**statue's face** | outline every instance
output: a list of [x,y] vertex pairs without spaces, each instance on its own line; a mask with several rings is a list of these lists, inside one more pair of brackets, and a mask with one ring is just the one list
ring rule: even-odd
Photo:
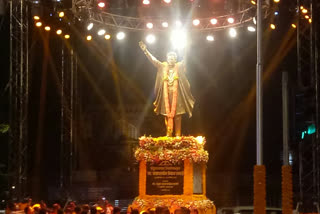
[[169,54],[167,57],[167,61],[169,65],[174,65],[176,62],[176,56],[172,54]]

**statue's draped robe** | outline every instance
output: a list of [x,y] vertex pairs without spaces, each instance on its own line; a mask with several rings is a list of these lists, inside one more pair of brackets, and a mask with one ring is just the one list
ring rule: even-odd
[[[195,101],[191,93],[189,81],[187,79],[185,73],[185,65],[181,62],[177,62],[174,68],[178,70],[178,85],[177,104],[176,111],[175,115],[179,115],[187,113],[190,118],[192,115],[192,110],[194,106]],[[165,102],[164,95],[164,81],[165,73],[169,70],[167,62],[160,62],[158,61],[153,63],[158,69],[155,86],[155,92],[156,98],[154,102],[155,109],[154,110],[156,114],[160,114],[166,116]],[[172,95],[172,88],[169,88],[169,101],[171,107]]]

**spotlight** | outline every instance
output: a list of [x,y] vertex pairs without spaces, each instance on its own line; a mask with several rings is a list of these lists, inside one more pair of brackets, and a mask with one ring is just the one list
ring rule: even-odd
[[98,7],[100,8],[104,8],[106,6],[105,2],[101,1],[98,2]]
[[279,13],[280,12],[276,11],[274,13],[275,16],[279,15]]
[[168,22],[162,22],[162,27],[167,28],[168,26]]
[[311,24],[312,23],[312,19],[311,18],[307,21]]
[[164,2],[168,4],[171,3],[171,0],[163,0]]
[[105,34],[106,32],[106,30],[102,29],[101,29],[96,33],[100,36],[101,36]]
[[154,35],[152,34],[148,34],[150,35],[147,35],[146,39],[147,43],[152,44],[154,43],[156,39]]
[[143,0],[142,4],[143,2],[143,5],[149,5],[150,4],[150,0]]
[[40,17],[38,16],[34,16],[33,19],[36,20],[40,20]]
[[92,22],[88,24],[87,29],[87,30],[91,30],[93,27],[93,23]]
[[111,35],[107,34],[103,37],[107,40],[109,40],[111,37]]
[[306,14],[307,12],[308,14],[308,10],[304,8],[303,10],[302,8],[302,13]]
[[253,22],[255,26],[257,23],[256,17],[253,17]]
[[182,30],[178,29],[179,30],[174,30],[171,34],[171,40],[172,44],[175,49],[180,49],[184,48],[187,42],[187,39],[186,32]]
[[214,41],[214,37],[212,35],[208,35],[206,38],[206,40],[210,42]]
[[150,22],[149,21],[146,25],[146,26],[148,29],[152,29],[153,28],[153,24]]
[[229,31],[229,33],[230,37],[235,38],[237,36],[237,32],[234,28],[230,28]]
[[231,17],[226,20],[231,24],[234,23],[234,18]]
[[176,27],[181,27],[182,25],[181,21],[177,20],[176,23],[175,21]]
[[70,37],[69,33],[68,35],[67,33],[64,37],[65,39],[69,39]]
[[210,20],[210,23],[213,25],[217,24],[218,20],[214,18]]
[[303,10],[305,8],[302,6],[300,6],[300,9]]
[[61,35],[62,34],[62,30],[60,29],[59,28],[56,32],[57,35]]
[[279,0],[274,0],[275,3],[279,3],[281,1]]
[[256,5],[256,2],[253,0],[251,0],[251,4]]
[[45,26],[44,30],[45,28],[45,31],[50,31],[51,30],[50,26]]
[[297,28],[296,24],[291,24],[292,28],[296,29]]
[[309,15],[305,15],[305,19],[309,19],[310,18]]
[[123,32],[118,32],[116,36],[118,40],[121,40],[125,38],[125,33]]
[[60,18],[64,17],[64,15],[65,15],[63,11],[60,11],[62,12],[58,12],[60,13],[58,14]]
[[196,26],[198,26],[200,24],[200,20],[198,19],[194,19],[193,21],[193,25]]
[[42,22],[36,22],[36,24],[34,24],[38,27],[41,27],[42,26]]
[[248,25],[247,30],[251,32],[255,32],[256,31],[255,27],[251,26],[249,26]]
[[86,38],[87,41],[91,41],[92,40],[92,36],[90,35],[89,34]]
[[276,29],[276,25],[274,24],[270,24],[270,28],[273,30]]

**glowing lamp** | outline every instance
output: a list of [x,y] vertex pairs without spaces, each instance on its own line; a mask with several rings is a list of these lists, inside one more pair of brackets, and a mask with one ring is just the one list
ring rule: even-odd
[[198,19],[194,19],[193,21],[193,25],[196,26],[198,26],[200,24],[200,20]]
[[164,2],[168,4],[171,3],[171,0],[163,0]]
[[168,26],[168,22],[162,22],[162,27],[167,28]]
[[309,19],[310,18],[309,15],[305,15],[305,19]]
[[123,40],[125,37],[125,33],[123,32],[118,32],[116,36],[118,40]]
[[70,37],[69,33],[68,35],[67,33],[64,37],[65,39],[69,39]]
[[58,14],[60,18],[64,17],[64,15],[65,15],[63,11],[60,11],[62,12],[58,12],[60,13]]
[[291,24],[292,28],[294,28],[294,29],[298,27],[294,24]]
[[87,41],[91,41],[92,40],[92,36],[90,35],[89,35],[86,37]]
[[97,34],[100,36],[104,35],[106,32],[106,30],[102,29],[100,29]]
[[218,20],[214,18],[210,20],[210,23],[213,25],[217,24]]
[[42,26],[42,22],[36,22],[36,24],[34,24],[38,27],[41,27]]
[[251,0],[251,4],[256,5],[256,2],[253,0]]
[[98,3],[98,7],[103,8],[106,6],[105,3],[106,2],[101,1]]
[[234,28],[230,28],[229,33],[229,34],[231,38],[235,38],[237,36],[237,32]]
[[251,32],[255,32],[256,31],[255,27],[251,26],[249,26],[248,25],[247,30]]
[[205,138],[202,136],[197,136],[196,139],[197,143],[202,145],[204,142]]
[[106,34],[104,38],[107,40],[108,40],[112,37],[108,34]]
[[51,29],[51,27],[49,26],[45,26],[44,30],[45,28],[45,31],[50,31]]
[[152,34],[148,34],[150,35],[147,35],[146,39],[147,43],[152,44],[154,43],[156,39],[154,35]]
[[146,25],[146,26],[148,29],[152,29],[153,28],[153,24],[150,22],[149,21]]
[[231,17],[227,19],[228,23],[232,24],[233,22],[234,24],[234,18]]
[[307,21],[311,24],[312,23],[312,19],[311,18]]
[[275,3],[279,3],[281,1],[279,0],[274,0]]
[[270,24],[270,28],[273,30],[276,29],[276,25],[274,24]]
[[302,8],[302,13],[306,14],[307,12],[308,14],[308,10],[304,8],[303,10]]
[[149,5],[150,4],[150,0],[143,0],[142,4],[143,3],[145,5]]
[[93,27],[93,23],[89,23],[87,27],[87,30],[91,30]]
[[38,16],[34,16],[33,19],[36,20],[40,20],[40,17]]
[[214,37],[211,35],[209,35],[206,37],[207,41],[211,42],[214,41]]
[[57,35],[61,35],[62,34],[62,30],[60,29],[59,28],[56,32]]
[[179,49],[183,49],[186,45],[187,41],[187,37],[186,32],[180,29],[176,30],[174,30],[171,34],[171,41],[174,48]]

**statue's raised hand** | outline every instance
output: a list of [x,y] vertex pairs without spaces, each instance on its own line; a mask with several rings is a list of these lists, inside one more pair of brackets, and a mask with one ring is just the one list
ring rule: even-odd
[[141,41],[140,40],[139,45],[142,50],[142,51],[146,51],[147,48],[145,44]]

